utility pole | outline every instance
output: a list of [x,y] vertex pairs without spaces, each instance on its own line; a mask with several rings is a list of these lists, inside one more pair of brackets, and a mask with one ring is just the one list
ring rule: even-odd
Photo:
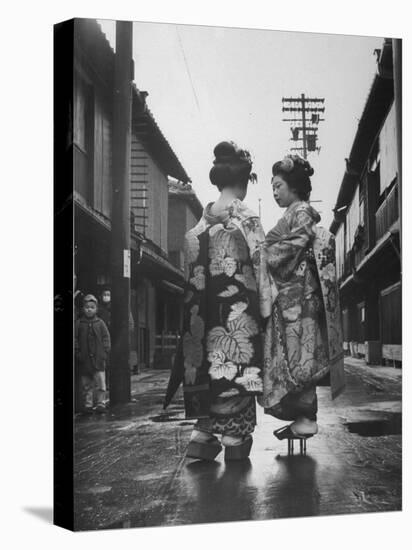
[[402,39],[392,39],[393,63],[394,88],[395,104],[396,130],[397,157],[398,179],[398,207],[400,223],[400,247],[402,251],[402,168]]
[[307,159],[307,143],[306,124],[306,120],[305,99],[305,95],[301,94],[302,116],[302,137],[303,151],[303,155],[304,159]]
[[317,134],[319,122],[326,120],[320,117],[320,113],[324,113],[325,109],[324,104],[324,98],[313,98],[307,97],[302,93],[300,97],[296,97],[282,98],[282,112],[289,112],[291,118],[285,118],[281,121],[289,122],[292,135],[291,141],[298,142],[302,142],[300,146],[290,148],[293,151],[298,151],[303,154],[303,158],[307,159],[308,153],[321,150],[317,145],[318,136]]
[[113,177],[112,200],[111,235],[111,324],[112,350],[110,366],[110,404],[129,403],[131,395],[131,376],[129,363],[130,345],[129,325],[130,307],[130,168],[131,133],[132,83],[133,76],[132,53],[133,27],[132,22],[116,21],[116,40],[113,117]]

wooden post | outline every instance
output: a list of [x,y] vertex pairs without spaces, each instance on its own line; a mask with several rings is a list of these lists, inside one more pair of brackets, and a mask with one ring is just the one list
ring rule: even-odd
[[400,247],[402,251],[402,39],[392,39],[393,63],[394,85],[395,106],[396,126],[397,155],[398,173],[398,199],[400,226]]
[[130,307],[130,163],[131,137],[132,75],[132,39],[133,33],[132,22],[117,21],[116,26],[116,40],[113,118],[113,180],[111,234],[112,307],[111,318],[112,340],[112,348],[110,382],[110,404],[126,403],[131,400],[131,376],[129,363],[130,347],[130,333],[129,329]]

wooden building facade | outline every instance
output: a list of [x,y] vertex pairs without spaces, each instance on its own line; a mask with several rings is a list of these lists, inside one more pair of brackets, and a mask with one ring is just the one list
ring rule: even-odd
[[334,209],[335,217],[330,229],[336,235],[337,260],[337,271],[340,287],[345,347],[349,354],[364,357],[369,364],[387,363],[401,364],[402,336],[401,270],[400,259],[400,197],[396,133],[396,119],[394,95],[392,41],[386,39],[381,50],[377,51],[377,70],[358,127],[349,157],[346,161],[346,169]]
[[[132,97],[132,128],[130,174],[131,188],[130,209],[131,247],[131,298],[133,363],[142,367],[155,365],[157,343],[164,333],[179,331],[180,317],[172,318],[176,308],[172,305],[182,301],[184,274],[182,267],[169,259],[169,177],[188,185],[188,176],[157,124],[146,103],[147,93],[139,90],[133,84]],[[97,22],[89,19],[75,19],[75,83],[73,93],[73,128],[72,141],[68,146],[73,149],[75,222],[75,271],[78,291],[99,295],[104,288],[110,288],[110,242],[112,187],[112,132],[114,89],[114,52]]]

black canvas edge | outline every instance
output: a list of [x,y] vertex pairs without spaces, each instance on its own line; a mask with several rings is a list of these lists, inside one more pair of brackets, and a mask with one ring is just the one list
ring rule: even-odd
[[72,149],[73,105],[74,19],[54,24],[54,91],[54,108],[53,112],[54,124],[54,228],[54,315],[54,428],[54,503],[53,524],[74,531],[74,491],[73,484],[74,462],[74,381],[73,354],[74,319],[73,308],[73,232],[74,228],[73,215],[73,156]]

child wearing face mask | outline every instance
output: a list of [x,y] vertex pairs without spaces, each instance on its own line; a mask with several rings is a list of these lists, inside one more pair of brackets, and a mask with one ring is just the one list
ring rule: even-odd
[[[83,304],[83,314],[81,318],[76,321],[75,330],[75,354],[79,372],[81,377],[81,381],[83,402],[83,410],[85,414],[89,414],[96,410],[99,414],[106,411],[105,403],[106,391],[105,372],[106,366],[110,351],[111,344],[109,331],[104,321],[97,315],[98,303],[96,298],[93,295],[89,294],[84,297]],[[96,396],[96,404],[94,408],[94,392]]]

